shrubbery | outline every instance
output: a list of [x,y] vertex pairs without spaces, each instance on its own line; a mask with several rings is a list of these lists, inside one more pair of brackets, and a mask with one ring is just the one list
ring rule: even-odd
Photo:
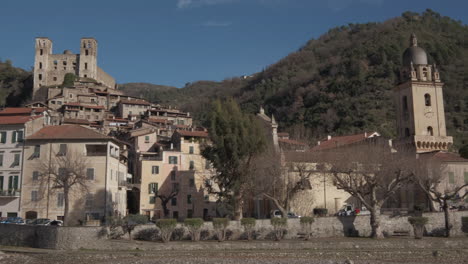
[[252,218],[242,218],[241,220],[241,224],[243,227],[245,231],[247,236],[247,240],[252,240],[254,231],[255,231],[256,219]]
[[170,241],[171,239],[172,233],[176,227],[177,225],[177,221],[174,219],[160,219],[156,221],[156,225],[159,229],[161,233],[161,240],[165,243]]
[[313,214],[317,216],[322,217],[326,216],[328,213],[328,209],[324,208],[314,208],[313,210]]
[[305,236],[305,240],[309,240],[311,236],[312,230],[312,224],[314,223],[315,219],[312,217],[302,217],[301,219],[300,217],[300,222],[301,226],[303,229],[306,235]]
[[409,217],[408,219],[409,223],[413,226],[414,231],[414,235],[416,239],[420,239],[423,237],[424,231],[424,227],[428,222],[428,218],[426,217],[422,217],[416,216],[418,217]]
[[273,227],[275,238],[276,241],[281,240],[284,236],[287,226],[287,218],[272,218],[271,221],[271,223]]
[[204,223],[203,219],[199,218],[188,218],[184,220],[184,225],[186,226],[191,237],[192,241],[199,241],[200,239],[201,230]]
[[213,221],[213,227],[216,232],[216,235],[219,242],[224,241],[226,238],[226,234],[227,228],[229,224],[229,219],[225,218],[214,218]]

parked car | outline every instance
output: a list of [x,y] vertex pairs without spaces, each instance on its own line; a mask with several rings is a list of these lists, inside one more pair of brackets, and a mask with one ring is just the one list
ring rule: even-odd
[[0,220],[0,223],[7,224],[25,224],[24,220],[20,217],[8,217],[6,218],[2,218],[4,219]]
[[51,221],[50,219],[44,218],[38,218],[31,222],[32,225],[48,225]]
[[[281,218],[282,216],[282,214],[280,210],[273,210],[271,213],[271,218]],[[302,217],[292,212],[288,212],[287,215],[288,218],[299,218]]]
[[55,220],[51,221],[47,224],[45,225],[54,226],[63,226],[63,221],[61,220]]
[[356,208],[352,205],[351,204],[347,204],[343,206],[343,208],[338,211],[337,216],[347,216],[366,215],[370,215],[370,211],[365,207],[364,206],[360,208]]

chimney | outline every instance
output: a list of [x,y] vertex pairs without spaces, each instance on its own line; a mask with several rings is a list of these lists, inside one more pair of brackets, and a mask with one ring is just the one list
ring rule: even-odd
[[260,114],[264,114],[264,110],[263,107],[260,107]]
[[190,117],[190,112],[187,112],[187,117]]
[[173,150],[173,143],[170,144],[170,149]]
[[365,138],[367,138],[367,132],[365,132],[364,135]]
[[317,143],[318,147],[321,143],[319,140]]
[[332,136],[331,138],[331,135],[328,135],[327,138],[327,140],[331,140]]

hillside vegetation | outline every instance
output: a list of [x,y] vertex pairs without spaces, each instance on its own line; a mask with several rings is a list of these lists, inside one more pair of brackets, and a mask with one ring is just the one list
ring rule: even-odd
[[12,66],[12,62],[8,60],[4,61],[4,62],[0,60],[0,107],[5,106],[18,106],[30,96],[32,89],[33,82],[31,73],[19,68]]
[[381,23],[353,24],[332,29],[317,39],[311,40],[300,49],[247,80],[235,78],[219,82],[198,82],[179,89],[172,89],[169,97],[159,94],[158,102],[174,102],[177,106],[190,111],[200,111],[198,118],[203,120],[203,111],[207,101],[219,97],[234,96],[247,111],[254,113],[263,105],[268,113],[274,114],[282,127],[297,137],[305,137],[313,141],[328,134],[337,135],[376,130],[386,136],[395,137],[395,114],[392,89],[399,82],[398,78],[403,52],[409,45],[409,38],[412,31],[417,35],[419,45],[426,50],[430,63],[436,63],[441,73],[441,77],[445,83],[444,95],[448,134],[455,137],[457,146],[468,143],[468,27],[459,22],[429,10],[421,14],[410,12],[403,13],[401,17],[394,18]]

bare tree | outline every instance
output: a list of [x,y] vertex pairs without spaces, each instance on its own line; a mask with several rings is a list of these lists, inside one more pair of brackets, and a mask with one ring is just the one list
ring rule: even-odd
[[72,191],[77,190],[88,191],[87,180],[87,175],[88,161],[85,156],[75,151],[68,151],[65,153],[53,153],[50,160],[43,160],[38,166],[38,173],[39,171],[41,190],[43,191],[50,189],[52,192],[57,191],[63,192],[64,206],[64,225],[68,225],[68,220],[70,201],[70,196]]
[[286,217],[290,209],[291,202],[299,192],[312,189],[310,181],[313,172],[310,168],[310,164],[303,162],[296,162],[288,164],[288,166],[283,166],[282,158],[280,154],[279,154],[271,150],[264,153],[256,159],[254,192],[256,194],[260,194],[273,202],[277,208],[281,211],[283,217]]
[[383,233],[381,229],[380,222],[381,208],[385,201],[392,196],[406,183],[413,177],[414,173],[412,166],[415,160],[415,154],[411,155],[410,151],[403,150],[399,152],[392,151],[392,149],[384,144],[370,143],[362,145],[336,149],[333,151],[324,154],[336,187],[344,190],[360,201],[371,212],[370,223],[372,230],[371,237],[376,238],[383,238]]
[[170,201],[178,195],[179,191],[179,190],[177,187],[176,189],[172,189],[170,193],[168,195],[162,194],[158,192],[159,193],[155,196],[161,200],[161,205],[163,209],[164,218],[168,218],[170,212],[167,205]]
[[468,195],[468,190],[464,188],[468,187],[468,183],[459,183],[455,182],[451,185],[448,181],[447,173],[449,169],[447,164],[437,160],[434,156],[428,157],[420,156],[419,169],[415,176],[415,181],[419,186],[427,195],[432,201],[437,203],[444,211],[445,229],[445,236],[450,238],[450,232],[453,226],[450,224],[449,201],[461,200]]

